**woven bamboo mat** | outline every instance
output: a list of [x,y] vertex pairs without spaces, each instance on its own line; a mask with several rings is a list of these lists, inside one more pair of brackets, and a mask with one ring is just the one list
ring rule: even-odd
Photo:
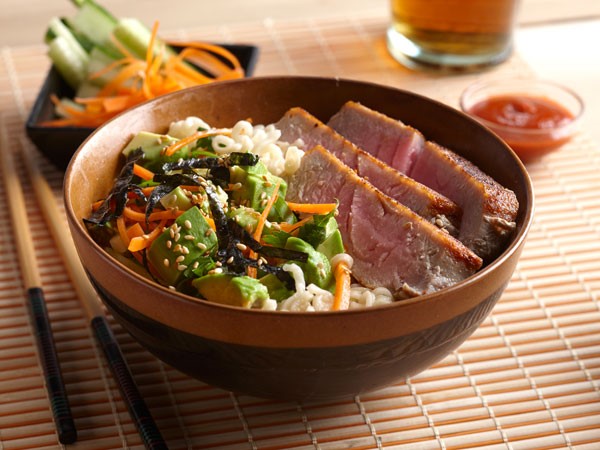
[[[528,167],[534,182],[538,213],[521,260],[511,282],[493,312],[471,338],[441,362],[418,376],[381,390],[334,403],[302,404],[270,401],[229,393],[189,378],[149,355],[113,322],[114,329],[135,379],[171,449],[467,449],[600,449],[600,215],[600,151],[583,133],[560,151]],[[387,19],[375,15],[311,21],[266,22],[172,33],[171,37],[257,44],[262,51],[255,74],[311,74],[362,79],[407,88],[456,105],[460,91],[477,77],[533,76],[518,55],[497,69],[480,75],[447,77],[409,72],[387,57],[383,36]],[[83,313],[26,181],[26,191],[37,258],[40,262],[51,320],[80,439],[73,448],[92,449],[143,448],[140,439],[89,331]],[[8,218],[0,214],[0,378],[0,450],[59,448],[24,303],[24,295]],[[0,110],[3,120],[1,132],[6,134],[12,151],[35,151],[24,139],[23,124],[48,66],[43,46],[0,49]],[[62,174],[47,163],[43,169],[59,200]],[[0,209],[6,210],[7,193],[0,189]]]

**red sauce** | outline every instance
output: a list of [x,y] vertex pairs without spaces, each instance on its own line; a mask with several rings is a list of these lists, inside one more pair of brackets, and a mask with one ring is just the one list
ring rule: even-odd
[[570,130],[566,131],[559,129],[573,121],[574,117],[573,113],[563,106],[547,98],[524,95],[500,95],[488,98],[472,106],[468,112],[473,115],[495,124],[513,129],[489,127],[498,134],[524,159],[529,159],[547,152],[560,146],[570,139],[571,135]]

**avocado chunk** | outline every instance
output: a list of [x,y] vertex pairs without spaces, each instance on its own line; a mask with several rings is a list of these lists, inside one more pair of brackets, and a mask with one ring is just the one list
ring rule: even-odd
[[160,199],[160,203],[167,209],[176,208],[181,211],[185,211],[191,208],[192,204],[191,200],[184,192],[182,188],[179,186],[172,191],[165,195]]
[[223,273],[206,275],[192,281],[192,285],[197,289],[201,297],[211,302],[227,305],[249,308],[256,302],[262,302],[269,299],[269,293],[267,287],[258,280],[247,276],[238,276]]
[[310,244],[303,240],[296,237],[291,237],[287,239],[285,249],[300,251],[308,254],[308,258],[306,262],[294,262],[300,266],[305,274],[305,280],[307,285],[312,283],[321,288],[326,289],[331,289],[334,282],[331,267],[329,260],[324,254],[317,251]]
[[172,226],[168,228],[153,242],[148,251],[148,259],[159,275],[168,284],[174,286],[185,277],[189,277],[194,269],[194,262],[201,257],[211,255],[216,251],[218,245],[217,236],[201,213],[198,207],[194,206],[178,217]]
[[145,131],[142,131],[135,135],[122,152],[126,156],[132,151],[140,147],[144,153],[146,160],[155,160],[159,158],[163,149],[175,142],[177,142],[177,139],[167,135],[158,134]]
[[336,255],[345,252],[343,241],[340,231],[337,229],[327,237],[322,243],[317,246],[316,250],[322,253],[330,260]]
[[260,282],[267,287],[269,293],[269,297],[278,301],[281,301],[288,298],[294,294],[294,292],[288,289],[285,284],[274,275],[272,274],[267,274],[259,279]]
[[273,194],[276,184],[279,183],[278,196],[268,215],[268,220],[272,221],[293,223],[295,217],[285,202],[285,196],[287,189],[287,183],[281,178],[271,174],[262,163],[258,162],[255,166],[232,166],[230,169],[230,179],[231,183],[240,183],[243,187],[236,190],[231,193],[231,198],[237,205],[249,207],[259,212],[263,211],[267,200]]

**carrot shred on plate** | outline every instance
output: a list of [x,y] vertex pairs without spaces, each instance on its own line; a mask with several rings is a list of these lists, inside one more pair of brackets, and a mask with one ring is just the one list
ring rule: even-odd
[[[159,22],[153,24],[149,46],[144,59],[137,58],[113,37],[112,41],[124,57],[89,75],[90,81],[116,71],[115,76],[103,86],[95,97],[73,99],[75,104],[81,106],[81,109],[66,104],[54,96],[52,101],[62,117],[41,123],[45,126],[60,127],[70,126],[85,127],[97,127],[121,112],[135,105],[158,96],[185,88],[220,80],[242,78],[245,73],[236,57],[229,51],[217,45],[197,42],[181,43],[174,42],[168,44],[184,47],[180,53],[172,56],[166,55],[165,44],[156,50],[156,46]],[[194,66],[203,71],[196,70]]]
[[143,234],[140,236],[136,236],[131,239],[127,249],[132,252],[137,252],[142,250],[148,248],[157,237],[163,232],[167,219],[162,219],[159,223],[151,232],[147,234]]

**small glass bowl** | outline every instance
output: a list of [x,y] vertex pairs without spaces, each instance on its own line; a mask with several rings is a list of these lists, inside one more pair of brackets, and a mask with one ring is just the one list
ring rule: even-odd
[[[541,80],[512,79],[477,82],[468,87],[461,95],[460,104],[462,111],[470,115],[499,136],[513,149],[524,162],[536,159],[560,147],[570,140],[575,133],[584,108],[583,100],[572,90],[554,82]],[[508,96],[516,99],[537,98],[543,99],[563,107],[572,114],[572,119],[551,127],[543,128],[526,128],[496,123],[478,116],[472,112],[473,106],[495,96]]]

